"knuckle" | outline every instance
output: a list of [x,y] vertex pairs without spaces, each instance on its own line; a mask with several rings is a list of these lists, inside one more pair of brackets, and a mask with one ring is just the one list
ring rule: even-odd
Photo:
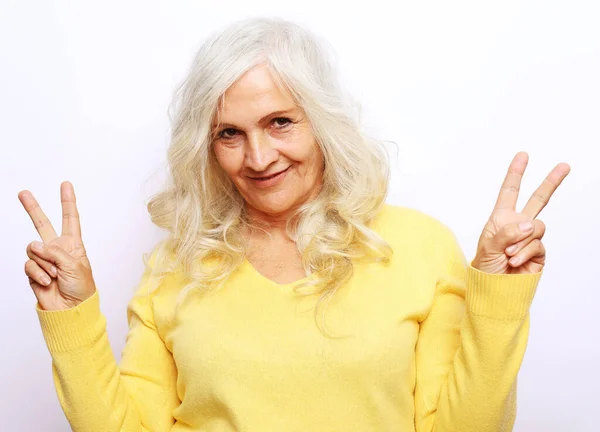
[[516,192],[518,193],[520,189],[519,186],[517,186],[513,184],[505,184],[500,188],[502,189],[509,192]]
[[550,198],[546,195],[541,193],[535,193],[534,196],[541,202],[545,205],[548,203],[549,199]]
[[78,213],[75,211],[71,212],[67,212],[63,214],[63,219],[67,220],[70,219],[78,219],[79,217]]
[[544,245],[541,241],[539,241],[539,245],[538,247],[541,252],[545,253],[546,251],[546,249]]
[[520,231],[517,224],[515,223],[511,223],[513,224],[508,224],[503,227],[503,231],[502,236],[506,238],[508,240],[513,239],[519,236],[520,232]]
[[36,259],[40,259],[29,249],[27,251],[27,255],[30,259],[30,260],[35,262]]
[[537,232],[538,231],[540,235],[542,235],[544,234],[546,230],[546,226],[544,222],[540,220],[537,220],[538,226]]
[[36,262],[30,259],[31,260],[26,261],[24,267],[25,273],[29,275],[30,275],[37,270],[38,266],[39,267]]
[[33,250],[33,245],[36,243],[38,243],[38,241],[33,241],[29,243],[26,248],[26,253],[28,257],[32,258],[32,259],[37,257]]
[[544,249],[544,247],[541,241],[541,240],[536,238],[531,241],[527,247],[529,254],[534,255],[539,255]]

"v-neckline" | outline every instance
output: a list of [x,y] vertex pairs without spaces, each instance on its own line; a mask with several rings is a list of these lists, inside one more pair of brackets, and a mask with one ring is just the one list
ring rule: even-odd
[[298,285],[306,281],[310,280],[314,278],[314,273],[292,282],[284,283],[279,283],[267,277],[257,270],[247,258],[243,258],[242,267],[256,278],[261,280],[267,284],[276,287],[280,289],[292,289],[296,285]]

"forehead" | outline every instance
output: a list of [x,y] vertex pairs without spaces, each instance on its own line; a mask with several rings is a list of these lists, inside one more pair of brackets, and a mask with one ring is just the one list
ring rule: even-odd
[[256,121],[271,112],[291,109],[297,106],[288,91],[278,87],[267,65],[260,65],[252,68],[244,74],[231,86],[227,90],[221,98],[218,108],[216,121],[223,123],[240,123]]

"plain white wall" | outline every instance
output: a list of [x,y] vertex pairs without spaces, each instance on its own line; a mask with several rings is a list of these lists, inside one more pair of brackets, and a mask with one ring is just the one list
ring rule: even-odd
[[2,232],[2,275],[0,381],[0,429],[8,431],[69,431],[51,381],[51,364],[34,309],[35,301],[24,272],[25,246],[39,237],[17,197],[19,190],[31,189],[60,233],[60,182],[70,179],[77,193],[84,240],[91,260],[114,353],[119,357],[127,329],[125,308],[143,270],[142,254],[165,235],[151,224],[143,202],[161,185],[169,128],[166,111],[173,90],[183,77],[199,45],[210,32],[238,18],[257,15],[281,16],[305,25],[328,39],[337,51],[342,83],[363,105],[364,128],[399,145],[389,202],[415,207],[438,217],[455,231],[468,258],[474,257],[476,242],[492,207],[510,159],[519,150],[529,151],[530,161],[521,194],[520,207],[558,161],[570,162],[573,170],[539,217],[546,222],[547,265],[534,303],[529,345],[519,379],[517,431],[588,431],[598,429],[595,415],[600,397],[599,301],[600,158],[600,8],[595,1],[413,2],[371,1],[219,1],[15,1],[3,4],[0,13],[0,113]]

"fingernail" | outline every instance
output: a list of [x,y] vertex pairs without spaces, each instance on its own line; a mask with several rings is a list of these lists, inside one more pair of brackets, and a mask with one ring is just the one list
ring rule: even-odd
[[511,266],[512,265],[517,265],[519,262],[520,261],[519,257],[514,257],[510,259]]
[[32,249],[35,251],[41,251],[42,249],[42,243],[35,241],[32,245]]
[[51,281],[49,277],[45,275],[43,276],[42,277],[42,281],[44,285],[46,285],[50,284]]
[[527,232],[531,230],[533,227],[533,223],[530,221],[524,221],[526,222],[521,222],[519,225],[519,229],[523,232]]
[[517,244],[513,244],[506,249],[506,253],[511,254],[515,252],[517,248]]
[[55,266],[51,266],[50,271],[51,275],[55,277],[57,276],[57,270]]

